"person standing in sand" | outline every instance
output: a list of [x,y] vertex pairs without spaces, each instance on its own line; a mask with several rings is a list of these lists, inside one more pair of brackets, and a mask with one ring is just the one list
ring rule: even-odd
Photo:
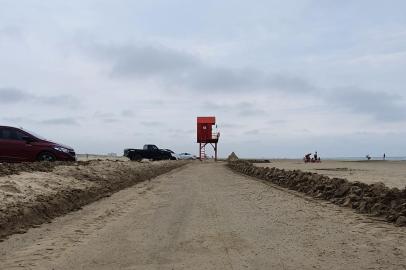
[[386,154],[384,152],[383,156],[383,160],[387,159],[386,158]]

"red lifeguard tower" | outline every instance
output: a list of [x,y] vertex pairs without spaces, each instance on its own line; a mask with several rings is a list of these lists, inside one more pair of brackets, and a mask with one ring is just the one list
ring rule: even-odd
[[199,159],[202,160],[207,157],[206,156],[206,151],[205,149],[206,145],[210,144],[213,148],[215,153],[215,159],[217,162],[217,146],[220,135],[220,133],[219,132],[213,133],[213,127],[216,123],[215,117],[214,116],[210,116],[208,117],[197,117],[197,143],[199,143]]

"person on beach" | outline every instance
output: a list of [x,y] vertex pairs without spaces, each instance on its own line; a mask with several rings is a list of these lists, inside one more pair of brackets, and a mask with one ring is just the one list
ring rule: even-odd
[[386,158],[386,154],[384,152],[383,156],[383,160],[387,159]]

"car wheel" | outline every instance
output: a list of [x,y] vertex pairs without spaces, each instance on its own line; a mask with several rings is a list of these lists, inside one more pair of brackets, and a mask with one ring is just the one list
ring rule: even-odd
[[55,156],[52,153],[48,152],[44,152],[40,153],[37,157],[37,161],[43,161],[52,162],[56,160]]

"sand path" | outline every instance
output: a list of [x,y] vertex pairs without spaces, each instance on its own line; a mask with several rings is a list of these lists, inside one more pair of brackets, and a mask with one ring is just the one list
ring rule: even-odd
[[312,200],[295,193],[281,190],[270,185],[232,172],[221,163],[193,163],[152,180],[121,191],[52,222],[30,230],[26,234],[12,236],[0,244],[0,269],[331,269],[406,269],[406,229],[376,221],[328,203]]

